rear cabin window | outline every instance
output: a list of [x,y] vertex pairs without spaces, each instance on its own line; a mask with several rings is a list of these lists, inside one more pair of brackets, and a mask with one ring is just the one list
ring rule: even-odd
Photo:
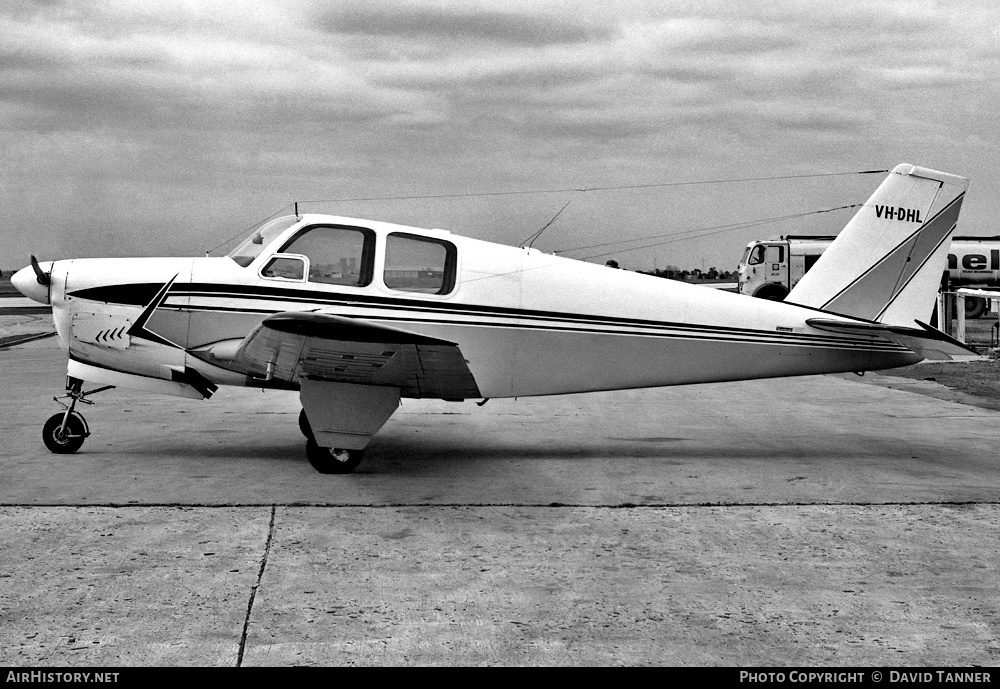
[[384,272],[384,282],[388,288],[399,291],[433,294],[446,294],[454,288],[455,280],[456,248],[449,242],[419,236],[400,233],[392,233],[387,236]]
[[308,282],[348,286],[364,286],[370,284],[372,277],[375,240],[375,233],[367,229],[339,226],[313,226],[298,234],[282,248],[282,253],[304,254],[309,260]]

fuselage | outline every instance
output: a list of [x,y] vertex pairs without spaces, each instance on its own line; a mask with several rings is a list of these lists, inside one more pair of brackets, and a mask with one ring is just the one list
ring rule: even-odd
[[74,363],[150,379],[177,380],[177,371],[191,370],[216,385],[260,385],[230,361],[240,342],[269,315],[283,312],[316,311],[392,327],[458,344],[483,398],[540,395],[886,368],[914,363],[922,358],[903,346],[876,337],[835,334],[810,327],[805,321],[818,315],[816,310],[738,295],[431,230],[333,216],[307,215],[277,221],[228,257],[60,260],[46,266],[51,278],[47,293],[60,341]]

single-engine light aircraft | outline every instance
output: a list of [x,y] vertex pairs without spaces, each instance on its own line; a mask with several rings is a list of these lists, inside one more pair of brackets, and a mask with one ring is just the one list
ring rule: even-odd
[[[290,214],[265,221],[225,257],[84,259],[32,262],[11,279],[22,294],[51,307],[60,344],[68,353],[67,403],[43,425],[44,444],[55,453],[75,453],[91,431],[74,406],[99,390],[119,385],[202,400],[224,385],[298,390],[302,408],[299,418],[310,463],[321,473],[348,473],[358,465],[369,442],[404,398],[474,399],[557,394],[883,369],[971,353],[966,346],[928,325],[968,179],[908,164],[897,165],[783,302],[763,300],[554,256],[529,248],[500,245],[430,229],[318,214]],[[84,381],[102,387],[84,392]]]

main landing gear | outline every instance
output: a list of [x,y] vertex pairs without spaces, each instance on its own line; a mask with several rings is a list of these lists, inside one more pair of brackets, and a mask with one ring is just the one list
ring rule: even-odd
[[[56,397],[52,398],[64,407],[64,411],[51,416],[43,426],[43,440],[47,448],[53,453],[64,454],[74,453],[79,450],[85,440],[90,434],[89,428],[83,416],[74,410],[77,402],[81,402],[89,405],[94,403],[85,397],[115,387],[107,386],[84,392],[82,388],[83,384],[82,380],[70,377],[67,381],[67,394],[62,398]],[[66,398],[70,399],[69,405],[61,400]]]
[[300,430],[307,440],[306,449],[307,458],[314,469],[323,474],[343,474],[350,473],[360,464],[364,456],[364,450],[352,450],[337,448],[327,448],[319,446],[314,437],[304,408],[300,413],[298,422]]

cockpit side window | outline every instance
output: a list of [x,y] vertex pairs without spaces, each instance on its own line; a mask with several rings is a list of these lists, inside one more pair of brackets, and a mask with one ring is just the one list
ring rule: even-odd
[[270,260],[261,271],[263,277],[273,278],[296,281],[300,281],[304,280],[304,271],[305,262],[304,258],[300,256],[289,256],[277,255]]
[[383,276],[386,287],[395,290],[431,294],[446,294],[454,289],[456,268],[456,250],[454,245],[449,242],[426,237],[401,233],[392,233],[387,236],[385,262]]
[[369,229],[332,225],[311,226],[300,233],[281,249],[282,253],[302,254],[309,258],[308,282],[349,286],[364,286],[370,284],[373,272],[375,233]]

